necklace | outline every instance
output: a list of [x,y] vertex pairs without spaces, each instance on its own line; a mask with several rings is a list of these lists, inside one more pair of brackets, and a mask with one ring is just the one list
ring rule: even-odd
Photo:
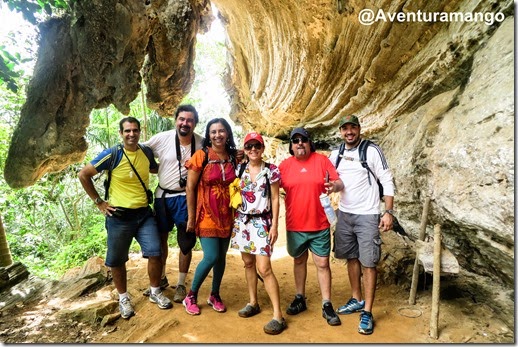
[[[125,154],[128,159],[129,164],[130,162],[130,168],[131,166],[135,167],[137,158],[137,151],[133,152],[130,152],[130,155],[134,155],[133,162],[134,163],[131,163],[130,158],[128,155],[128,151],[127,151],[124,149]],[[134,173],[132,168],[129,172],[129,178],[131,179],[134,177]]]

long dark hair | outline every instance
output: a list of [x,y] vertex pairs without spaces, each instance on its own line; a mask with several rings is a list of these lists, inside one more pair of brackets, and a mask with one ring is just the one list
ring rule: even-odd
[[225,128],[228,134],[226,143],[225,144],[225,148],[227,152],[232,158],[234,161],[236,155],[237,149],[235,143],[233,133],[230,124],[223,118],[214,118],[207,123],[204,139],[202,144],[203,148],[212,147],[212,144],[210,138],[210,127],[214,124],[218,123],[222,124]]

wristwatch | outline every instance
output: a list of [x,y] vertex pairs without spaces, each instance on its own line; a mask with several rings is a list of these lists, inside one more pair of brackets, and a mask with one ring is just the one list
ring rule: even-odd
[[395,212],[395,211],[391,209],[387,209],[386,211],[385,209],[385,213],[389,213],[390,215],[394,216]]
[[97,197],[94,201],[95,204],[98,205],[102,203],[103,202],[105,201],[99,197]]

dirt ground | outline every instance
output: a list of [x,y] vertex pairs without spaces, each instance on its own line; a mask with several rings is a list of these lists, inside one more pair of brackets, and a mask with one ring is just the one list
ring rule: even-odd
[[[441,299],[439,308],[438,339],[431,338],[429,333],[431,300],[431,288],[418,288],[416,305],[408,305],[409,290],[395,285],[378,285],[373,311],[375,322],[374,334],[366,336],[358,333],[359,314],[341,316],[342,326],[329,326],[321,314],[321,298],[316,276],[316,268],[309,257],[306,290],[308,309],[297,316],[285,316],[289,328],[279,335],[272,336],[263,333],[263,326],[272,318],[273,312],[263,285],[260,281],[258,287],[259,303],[263,312],[251,318],[240,318],[237,313],[249,300],[243,265],[239,252],[230,249],[227,255],[227,265],[221,288],[221,296],[227,307],[227,313],[217,313],[205,302],[209,295],[212,273],[207,278],[200,289],[198,297],[202,314],[194,317],[186,313],[182,304],[174,303],[173,309],[161,310],[142,294],[149,284],[146,270],[147,262],[138,254],[132,254],[127,264],[128,276],[128,289],[137,314],[128,320],[120,318],[103,327],[96,323],[80,321],[73,313],[86,306],[109,301],[113,303],[112,312],[118,312],[117,295],[112,283],[95,292],[71,301],[52,303],[55,298],[47,298],[38,304],[18,305],[13,309],[0,312],[0,343],[192,343],[196,344],[207,343],[384,343],[514,343],[514,332],[498,319],[498,314],[485,304],[477,303],[468,298]],[[284,311],[294,297],[293,261],[286,251],[285,230],[279,230],[279,239],[275,246],[272,258],[273,270],[278,280],[281,292],[281,306]],[[346,266],[343,261],[331,258],[332,284],[332,298],[335,309],[346,302],[351,295]],[[168,259],[167,276],[171,285],[175,284],[178,276],[177,269],[178,249],[171,248]],[[195,251],[187,280],[189,289],[196,267],[204,254],[200,251]],[[169,287],[164,292],[171,300],[174,295],[174,288]],[[284,225],[284,214],[282,213],[278,225]],[[72,314],[61,314],[67,311]]]
[[[440,335],[437,340],[429,337],[431,291],[418,291],[416,306],[409,306],[407,302],[409,293],[396,286],[380,286],[377,290],[373,313],[375,320],[375,332],[367,337],[357,332],[359,314],[341,316],[342,325],[333,327],[328,325],[321,315],[320,294],[316,278],[316,270],[311,260],[308,264],[307,295],[308,310],[296,316],[285,316],[289,327],[282,334],[274,336],[266,335],[261,328],[272,318],[272,311],[264,286],[259,282],[259,302],[263,311],[258,315],[245,319],[238,316],[237,311],[245,305],[248,297],[242,262],[239,254],[232,250],[227,255],[227,266],[223,281],[221,295],[227,307],[227,313],[218,313],[205,303],[210,291],[211,275],[204,282],[199,294],[202,312],[199,316],[189,316],[181,304],[175,304],[171,310],[161,310],[142,295],[148,284],[145,261],[138,255],[133,255],[128,263],[129,290],[137,314],[128,320],[119,318],[113,324],[102,327],[85,323],[79,323],[73,319],[56,319],[57,309],[42,305],[28,307],[20,306],[0,316],[0,341],[7,343],[33,342],[40,343],[268,343],[493,343],[513,343],[515,334],[501,323],[493,319],[493,313],[486,306],[475,304],[466,299],[441,300],[438,330]],[[281,302],[283,309],[291,302],[294,292],[292,269],[292,260],[287,254],[284,245],[279,245],[274,252],[273,267],[281,289]],[[333,302],[336,307],[344,303],[350,297],[350,289],[346,275],[346,268],[342,261],[333,260],[331,265],[333,276]],[[59,309],[69,309],[97,301],[104,301],[115,293],[111,284],[98,291],[64,305]],[[195,268],[201,259],[202,252],[196,251],[188,278],[188,286],[192,280]],[[168,276],[170,283],[174,285],[177,274],[175,269],[169,269]],[[170,260],[177,259],[178,249],[171,249]],[[170,287],[164,291],[168,297],[173,298],[174,289]]]

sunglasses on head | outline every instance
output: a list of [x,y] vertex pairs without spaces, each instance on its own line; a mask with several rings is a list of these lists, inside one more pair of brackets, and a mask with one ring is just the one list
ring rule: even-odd
[[296,144],[303,143],[308,143],[309,141],[309,139],[304,137],[299,137],[301,138],[295,138],[291,139],[292,143]]
[[252,150],[250,149],[254,148],[258,150],[262,149],[262,144],[260,143],[254,143],[252,144],[245,144],[244,146],[245,150]]

